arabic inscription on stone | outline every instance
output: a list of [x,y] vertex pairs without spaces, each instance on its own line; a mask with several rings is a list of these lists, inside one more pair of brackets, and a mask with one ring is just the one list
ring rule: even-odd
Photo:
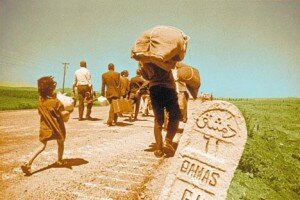
[[231,103],[223,101],[209,101],[199,105],[192,115],[194,119],[189,121],[188,128],[184,132],[177,151],[173,159],[173,163],[169,170],[170,173],[167,178],[159,199],[200,200],[209,200],[214,199],[221,200],[226,198],[227,192],[235,170],[242,154],[247,137],[247,133],[245,121],[239,110]]

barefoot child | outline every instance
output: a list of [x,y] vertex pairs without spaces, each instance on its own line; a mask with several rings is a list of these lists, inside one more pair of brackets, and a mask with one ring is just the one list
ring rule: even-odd
[[58,159],[56,163],[59,166],[63,164],[62,160],[64,148],[64,142],[66,135],[66,131],[64,123],[68,121],[70,112],[64,110],[62,103],[56,98],[54,91],[56,87],[56,83],[51,76],[46,76],[38,79],[38,92],[40,96],[38,103],[38,110],[40,117],[40,124],[39,139],[42,143],[40,147],[38,147],[29,161],[29,162],[22,166],[21,167],[22,171],[27,175],[31,175],[31,166],[35,158],[45,149],[46,145],[49,140],[57,140],[58,148]]

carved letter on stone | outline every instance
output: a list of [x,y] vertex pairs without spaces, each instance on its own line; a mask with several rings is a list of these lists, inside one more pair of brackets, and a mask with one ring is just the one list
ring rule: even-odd
[[178,149],[173,159],[173,165],[170,166],[169,173],[159,199],[163,200],[167,199],[174,200],[210,200],[212,199],[221,200],[226,198],[227,192],[235,170],[242,154],[247,137],[247,133],[245,121],[241,113],[233,104],[223,101],[210,101],[199,104],[199,108],[195,109],[192,115],[194,119],[189,121],[188,127],[184,132],[184,134],[180,141]]

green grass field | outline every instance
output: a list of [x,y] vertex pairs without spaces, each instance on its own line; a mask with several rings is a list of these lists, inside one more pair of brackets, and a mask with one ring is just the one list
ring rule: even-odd
[[[0,86],[0,111],[7,110],[31,109],[33,109],[37,108],[37,104],[39,96],[37,90],[37,88],[31,87],[12,87]],[[66,89],[65,90],[65,94],[66,92],[68,96],[71,96],[72,89],[68,88]],[[95,103],[94,101],[94,106],[98,106],[99,105],[97,101]],[[61,89],[59,89],[55,92],[61,91]]]
[[[300,126],[300,98],[290,98],[288,99],[224,99],[236,105],[244,115],[247,125],[248,133],[248,137],[244,152],[229,190],[227,200],[235,200],[240,199],[249,200],[258,199],[262,200],[277,199],[293,200],[300,199]],[[0,110],[27,109],[36,108],[38,96],[36,88],[18,88],[0,87]],[[70,93],[69,89],[66,93]]]
[[300,99],[257,99],[255,100],[231,100],[230,102],[236,105],[244,115],[247,125],[248,133],[248,137],[244,152],[230,188],[227,199],[242,199],[246,200],[259,199],[285,199],[293,200],[300,199],[300,134]]
[[37,92],[37,88],[25,87],[10,87],[0,86],[0,110],[12,110],[25,109],[29,109],[36,108],[37,106],[37,102],[39,97]]

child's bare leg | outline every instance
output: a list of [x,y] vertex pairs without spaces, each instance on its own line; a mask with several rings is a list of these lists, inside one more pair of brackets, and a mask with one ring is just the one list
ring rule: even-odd
[[64,140],[60,139],[57,140],[58,148],[58,163],[61,163],[62,165],[62,161],[64,149]]
[[36,150],[34,154],[30,160],[27,165],[30,167],[32,164],[34,160],[41,152],[45,150],[47,143],[48,142],[42,142],[42,146],[41,144]]

